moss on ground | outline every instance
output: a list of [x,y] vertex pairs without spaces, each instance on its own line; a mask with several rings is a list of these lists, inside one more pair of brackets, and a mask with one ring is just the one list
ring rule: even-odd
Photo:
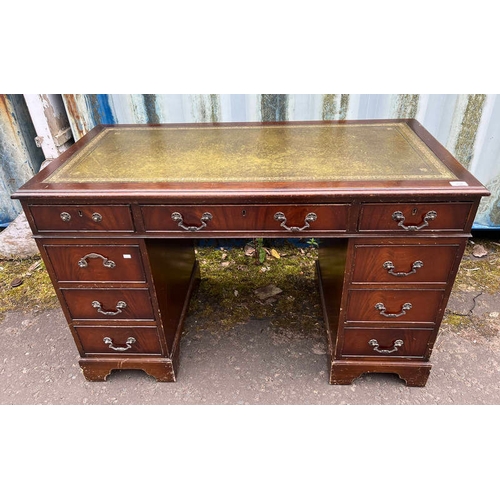
[[[489,240],[472,238],[468,243],[458,270],[452,293],[455,292],[473,292],[495,294],[500,290],[500,243]],[[456,314],[446,310],[442,323],[458,328],[466,329],[470,327],[479,328],[478,318],[474,318],[474,325],[470,314],[466,315]],[[474,256],[476,245],[480,245],[486,250],[487,254],[481,257]]]
[[[489,240],[484,240],[472,239],[467,245],[459,269],[454,286],[454,291],[468,291],[475,290],[493,294],[500,290],[500,244]],[[486,256],[482,257],[475,257],[473,254],[475,245],[481,245],[488,252]]]
[[[40,258],[30,258],[32,259],[14,260],[0,260],[0,320],[6,312],[14,310],[31,311],[36,311],[49,308],[56,307],[58,303],[56,294],[44,265]],[[23,283],[18,286],[12,286],[16,280],[18,283],[20,279]]]
[[[314,248],[302,249],[290,244],[285,244],[278,248],[268,248],[267,258],[262,264],[254,255],[246,256],[243,248],[224,249],[198,248],[197,253],[202,278],[197,294],[191,303],[190,314],[196,314],[203,318],[205,324],[213,322],[213,328],[227,330],[239,323],[244,323],[251,319],[269,318],[274,326],[305,331],[316,325],[321,318],[321,313],[315,273],[315,263],[318,251]],[[282,290],[279,294],[264,300],[259,299],[255,291],[270,284]],[[279,255],[279,259],[271,255],[272,250],[274,255]]]

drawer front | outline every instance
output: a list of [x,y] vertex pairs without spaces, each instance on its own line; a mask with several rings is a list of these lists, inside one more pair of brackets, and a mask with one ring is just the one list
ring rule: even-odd
[[456,259],[459,248],[459,245],[392,245],[388,246],[366,245],[355,245],[354,267],[351,281],[357,283],[379,282],[392,283],[423,282],[446,283]]
[[444,290],[434,290],[389,289],[373,290],[358,289],[349,291],[346,322],[382,322],[386,323],[399,322],[435,322],[438,311],[444,295]]
[[134,228],[130,207],[127,205],[114,205],[110,206],[104,205],[31,205],[29,207],[37,228],[39,232],[50,231],[87,231],[91,232],[110,231],[133,232]]
[[99,282],[119,282],[123,281],[142,282],[146,280],[139,247],[134,245],[44,245],[55,273],[56,277],[59,282],[69,281],[94,283]]
[[77,326],[75,329],[85,352],[90,353],[116,355],[151,354],[161,354],[161,348],[157,328],[155,327],[117,327]]
[[347,227],[348,211],[348,205],[316,205],[306,206],[298,205],[223,206],[170,206],[148,205],[141,207],[146,231],[168,231],[184,233],[219,231],[264,231],[302,234],[313,231],[345,231]]
[[359,226],[359,231],[392,231],[409,234],[446,230],[451,231],[463,231],[467,223],[472,204],[456,202],[457,203],[415,203],[363,204],[361,212]]
[[142,289],[95,289],[61,289],[62,293],[66,301],[68,308],[73,319],[110,320],[122,320],[131,319],[154,320],[153,310],[148,290]]
[[426,354],[428,348],[429,340],[433,331],[432,329],[374,329],[346,328],[344,331],[344,340],[342,348],[342,357],[357,356],[394,357],[416,357],[423,358]]

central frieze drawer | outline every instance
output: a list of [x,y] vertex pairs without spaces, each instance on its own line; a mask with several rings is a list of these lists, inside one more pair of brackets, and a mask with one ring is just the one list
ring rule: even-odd
[[145,227],[145,231],[192,232],[229,231],[262,231],[292,233],[305,233],[313,231],[345,231],[347,227],[348,213],[348,205],[294,205],[218,206],[180,206],[146,205],[141,207]]
[[59,282],[71,281],[84,283],[129,281],[136,282],[145,282],[145,276],[139,246],[132,245],[43,245],[52,264],[56,277]]
[[344,331],[344,336],[342,350],[342,357],[363,356],[389,357],[393,358],[402,357],[418,357],[423,358],[426,354],[430,337],[433,332],[433,329],[400,329],[390,328],[386,329],[346,328]]
[[394,203],[366,204],[362,206],[359,224],[359,231],[394,231],[409,234],[446,230],[451,231],[463,231],[468,221],[470,211],[472,207],[471,203],[452,202],[450,203]]
[[39,232],[52,231],[85,231],[94,232],[111,231],[134,232],[134,226],[129,205],[30,205],[29,209]]
[[72,318],[77,319],[108,320],[125,320],[129,319],[154,320],[154,315],[149,293],[148,289],[99,289],[61,289],[63,294]]
[[444,291],[433,289],[423,290],[401,289],[384,289],[376,290],[354,289],[349,291],[346,322],[382,322],[386,323],[397,322],[423,322],[434,323],[444,296]]
[[161,348],[158,335],[157,327],[127,327],[119,326],[115,327],[89,326],[76,326],[75,329],[86,353],[92,353],[116,355],[119,354],[125,355],[138,354],[161,354]]
[[387,282],[401,283],[414,282],[429,282],[446,284],[452,267],[455,262],[459,246],[455,245],[394,245],[386,246],[355,244],[354,268],[352,278],[352,283]]

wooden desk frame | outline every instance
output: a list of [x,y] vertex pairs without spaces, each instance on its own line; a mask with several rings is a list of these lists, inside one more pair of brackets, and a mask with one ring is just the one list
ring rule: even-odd
[[181,332],[191,296],[199,275],[193,244],[197,238],[284,238],[301,236],[322,239],[316,271],[327,329],[330,384],[348,384],[364,372],[396,373],[411,386],[425,386],[431,367],[429,360],[453,283],[481,197],[490,193],[415,120],[380,120],[348,122],[321,122],[321,126],[401,125],[426,147],[418,154],[439,171],[434,178],[407,176],[395,179],[363,179],[353,180],[320,178],[239,180],[144,181],[67,180],[64,168],[78,159],[103,131],[135,129],[150,130],[196,130],[238,127],[249,130],[294,127],[317,127],[319,122],[266,124],[208,124],[145,126],[98,126],[22,187],[13,197],[20,199],[77,346],[84,375],[89,380],[104,380],[113,369],[140,369],[161,381],[175,381],[178,373]]

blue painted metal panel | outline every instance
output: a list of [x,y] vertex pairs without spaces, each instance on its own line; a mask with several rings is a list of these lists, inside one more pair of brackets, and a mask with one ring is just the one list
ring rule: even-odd
[[5,227],[21,212],[20,202],[10,199],[10,195],[26,182],[39,170],[42,163],[45,159],[41,149],[37,148],[34,139],[36,135],[29,113],[22,94],[0,94],[0,226]]
[[96,94],[97,104],[97,109],[98,119],[99,123],[108,124],[112,124],[116,123],[116,122],[111,106],[110,102],[109,95],[105,94]]

